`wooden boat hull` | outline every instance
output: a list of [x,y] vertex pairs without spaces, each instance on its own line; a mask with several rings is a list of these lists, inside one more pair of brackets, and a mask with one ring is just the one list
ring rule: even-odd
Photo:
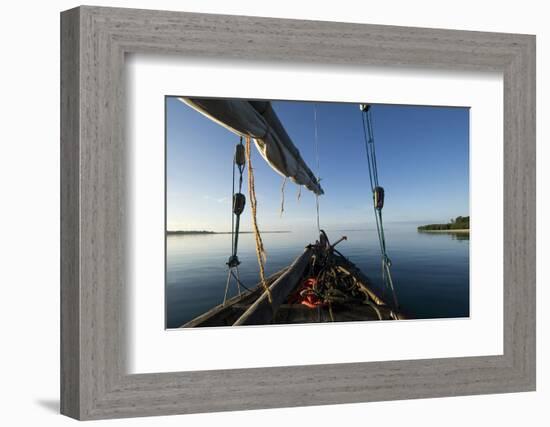
[[313,271],[312,267],[323,255],[319,250],[319,246],[309,245],[304,251],[289,267],[278,272],[266,279],[267,285],[270,289],[271,299],[261,284],[242,294],[232,298],[183,325],[184,328],[199,327],[312,323],[404,319],[405,316],[385,301],[383,297],[373,289],[369,280],[353,263],[339,253],[330,253],[331,260],[340,280],[347,281],[353,289],[353,293],[349,295],[344,294],[340,299],[314,308],[296,302],[292,296],[300,292],[301,287],[308,276]]

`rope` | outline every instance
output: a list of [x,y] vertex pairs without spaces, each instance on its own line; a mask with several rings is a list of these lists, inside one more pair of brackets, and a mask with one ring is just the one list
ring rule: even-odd
[[[235,242],[235,216],[233,212],[233,207],[235,192],[235,181],[236,163],[234,158],[232,162],[233,166],[233,170],[232,191],[231,201],[232,207],[232,212],[231,216],[232,222],[231,227],[231,248],[232,254],[234,254]],[[242,141],[242,136],[241,138],[241,143]],[[224,300],[225,302],[225,297]]]
[[272,303],[272,295],[265,278],[264,264],[266,260],[266,255],[257,221],[257,202],[254,181],[254,175],[252,163],[250,145],[250,137],[246,135],[246,158],[248,165],[248,186],[251,209],[252,223],[254,231],[256,246],[256,251],[260,273],[261,283],[267,293],[269,302]]
[[285,193],[284,193],[287,180],[287,179],[286,175],[283,179],[283,180],[281,188],[281,200],[280,213],[280,217],[282,217],[284,210],[285,197]]
[[363,130],[365,145],[367,156],[368,167],[369,173],[369,178],[371,186],[371,191],[374,192],[374,189],[377,184],[377,177],[374,176],[374,166],[375,165],[371,164],[376,162],[376,158],[372,158],[372,153],[369,147],[375,143],[372,136],[372,130],[370,127],[370,123],[366,123],[366,118],[368,122],[368,115],[370,115],[370,112],[362,112],[362,118]]
[[[362,119],[363,129],[369,174],[369,178],[374,201],[374,193],[379,185],[376,154],[373,131],[372,116],[370,108],[362,111]],[[391,261],[387,254],[385,235],[382,217],[382,209],[377,207],[373,202],[373,207],[376,221],[376,225],[381,254],[382,267],[382,278],[385,285],[391,289],[393,299],[394,307],[398,308],[398,302],[394,287],[390,269],[391,265]]]
[[[314,108],[314,136],[316,161],[317,173],[317,183],[319,183],[321,179],[320,178],[320,171],[319,148],[318,137],[317,114],[317,108],[315,102],[313,106]],[[320,217],[319,210],[320,212],[319,199],[319,195],[316,191],[315,195],[316,199],[316,218],[318,233],[320,233]]]
[[[236,159],[234,161],[234,168],[236,164],[239,172],[239,178],[238,193],[242,193],[243,175],[244,170],[245,166],[246,166],[244,162],[240,165],[238,165]],[[235,229],[235,236],[234,247],[233,251],[235,256],[237,255],[237,250],[239,237],[240,219],[240,215],[238,215],[236,220]],[[240,139],[239,144],[242,148],[243,144],[243,138],[241,135]],[[233,191],[233,197],[236,195]]]
[[240,281],[240,276],[238,267],[234,269],[236,270],[236,275],[232,270],[230,273],[234,278],[240,286],[241,286],[247,291],[250,293],[253,292],[253,291],[243,284],[241,280]]
[[[236,279],[238,294],[241,295],[241,286],[244,286],[238,277],[238,270],[239,261],[237,255],[239,237],[240,219],[240,214],[236,214],[234,210],[235,206],[236,184],[235,185],[236,177],[236,171],[238,168],[239,174],[238,194],[242,191],[243,174],[245,163],[237,164],[237,149],[236,149],[232,167],[233,171],[232,178],[232,195],[231,199],[232,203],[231,222],[231,255],[227,263],[228,267],[228,274],[225,289],[223,304],[225,305],[229,289],[230,282],[232,277]],[[243,147],[243,139],[241,135],[240,139],[239,146]],[[233,271],[235,268],[237,271],[237,275],[236,277]]]

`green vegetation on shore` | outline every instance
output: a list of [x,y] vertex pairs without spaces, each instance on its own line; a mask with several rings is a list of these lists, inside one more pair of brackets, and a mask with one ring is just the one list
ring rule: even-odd
[[431,224],[420,226],[417,229],[420,231],[442,231],[446,230],[450,231],[457,230],[469,230],[469,216],[461,217],[463,216],[458,216],[457,218],[451,219],[449,223],[443,224]]
[[[167,230],[165,234],[172,235],[200,235],[223,234],[231,234],[231,231],[225,232],[218,232],[203,230]],[[277,231],[262,231],[262,234],[277,233],[290,233],[290,231],[284,230],[280,231],[276,230]],[[252,234],[252,231],[240,231],[240,234]]]

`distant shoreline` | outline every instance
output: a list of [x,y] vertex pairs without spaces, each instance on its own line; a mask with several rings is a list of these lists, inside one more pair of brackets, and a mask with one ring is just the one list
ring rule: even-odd
[[434,230],[418,229],[418,232],[427,233],[470,233],[470,230],[468,229],[452,229]]
[[[166,232],[167,235],[214,235],[225,234],[229,234],[233,233],[229,231],[224,232],[204,231],[187,231],[177,230],[173,231],[168,229]],[[284,230],[278,231],[261,231],[262,234],[269,234],[288,233],[292,232],[288,230]],[[253,231],[240,231],[239,234],[253,234]]]
[[455,218],[452,218],[449,223],[441,224],[429,224],[416,227],[418,231],[427,232],[440,232],[469,233],[470,225],[470,216],[459,216]]

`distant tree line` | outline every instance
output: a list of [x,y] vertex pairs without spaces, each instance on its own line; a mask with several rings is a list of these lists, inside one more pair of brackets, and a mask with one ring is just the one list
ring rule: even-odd
[[217,234],[216,232],[203,230],[192,230],[188,231],[184,230],[178,230],[174,231],[169,230],[168,229],[167,234],[188,235],[203,234]]
[[[165,234],[172,235],[199,235],[222,234],[231,234],[231,231],[225,231],[219,232],[203,230],[167,230]],[[289,233],[292,231],[284,230],[265,230],[261,232],[265,234],[270,233]],[[240,234],[253,234],[253,231],[240,231]]]
[[420,226],[419,225],[418,230],[452,230],[465,229],[469,229],[469,216],[458,216],[457,218],[451,219],[449,223],[443,224],[431,224]]

